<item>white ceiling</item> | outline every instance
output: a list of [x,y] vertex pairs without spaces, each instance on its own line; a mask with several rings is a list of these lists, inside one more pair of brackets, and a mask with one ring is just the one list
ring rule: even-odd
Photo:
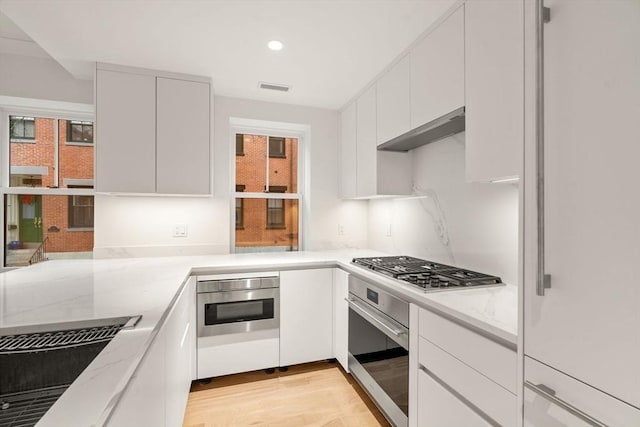
[[[20,29],[77,78],[92,79],[94,61],[208,76],[212,78],[216,94],[220,95],[337,109],[341,107],[377,75],[457,0],[118,0],[0,0],[0,8]],[[259,81],[290,85],[293,89],[288,93],[280,93],[257,88]],[[267,50],[266,43],[274,38],[284,42],[284,50],[277,52]],[[0,19],[0,25],[5,27],[9,21]]]

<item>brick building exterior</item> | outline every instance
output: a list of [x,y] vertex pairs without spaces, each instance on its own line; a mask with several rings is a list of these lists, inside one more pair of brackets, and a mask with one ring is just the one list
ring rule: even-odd
[[[236,191],[256,193],[298,193],[298,139],[269,137],[256,135],[238,135],[236,142]],[[299,226],[298,221],[298,201],[289,199],[261,199],[244,198],[236,200],[236,247],[256,248],[279,247],[285,250],[297,250]],[[268,170],[268,190],[267,187],[267,166]]]
[[[17,137],[12,133],[10,140],[10,167],[11,187],[37,187],[82,188],[89,188],[93,186],[94,164],[93,127],[89,122],[73,122],[76,130],[73,139],[69,133],[71,125],[68,121],[44,118],[29,119],[29,130],[28,137]],[[42,195],[7,195],[7,242],[37,243],[48,237],[47,251],[51,253],[58,252],[88,252],[93,250],[93,196]],[[81,129],[80,136],[84,135],[84,140],[79,140],[77,129]],[[58,137],[56,141],[56,124]]]

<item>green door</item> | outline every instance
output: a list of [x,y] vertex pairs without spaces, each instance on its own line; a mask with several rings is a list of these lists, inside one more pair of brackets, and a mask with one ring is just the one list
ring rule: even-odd
[[21,195],[19,198],[19,213],[20,217],[19,230],[19,237],[22,242],[42,242],[43,233],[42,232],[42,196],[38,195]]

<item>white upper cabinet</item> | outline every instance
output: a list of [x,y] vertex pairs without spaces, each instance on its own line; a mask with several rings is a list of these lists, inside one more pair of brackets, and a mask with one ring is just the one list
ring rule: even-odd
[[168,194],[211,194],[210,113],[210,86],[209,79],[103,64],[98,64],[96,79],[96,190],[100,192],[149,193]]
[[377,144],[379,145],[407,132],[411,129],[410,116],[410,96],[411,92],[410,81],[410,60],[409,55],[406,55],[385,74],[377,81]]
[[210,92],[210,87],[208,83],[157,77],[157,157],[156,161],[157,171],[157,192],[169,194],[210,194]]
[[98,69],[96,79],[96,191],[147,193],[155,193],[155,149],[156,145],[155,122],[155,76],[110,71]]
[[364,196],[375,195],[377,190],[376,185],[377,177],[376,158],[377,154],[376,131],[376,88],[374,84],[365,92],[360,96],[356,102],[356,117],[357,129],[356,133],[357,147],[357,162],[356,166],[357,176],[357,196]]
[[520,176],[522,164],[523,126],[524,45],[523,34],[523,0],[469,0],[465,5],[465,80],[466,130],[465,134],[466,148],[466,180],[472,182],[485,182],[501,179]]
[[410,127],[414,128],[440,117],[464,105],[464,6],[461,6],[444,21],[417,44],[410,54]]
[[357,145],[356,130],[357,125],[356,116],[356,103],[354,102],[342,111],[340,118],[340,144],[339,148],[340,186],[340,196],[343,198],[353,198],[357,196],[357,152],[356,143]]

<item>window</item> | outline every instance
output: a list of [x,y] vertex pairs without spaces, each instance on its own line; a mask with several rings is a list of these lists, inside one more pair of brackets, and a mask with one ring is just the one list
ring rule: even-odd
[[0,249],[1,267],[19,267],[34,262],[49,259],[92,258],[94,242],[94,198],[93,194],[94,162],[93,125],[91,113],[84,111],[70,115],[68,107],[62,112],[51,111],[46,116],[25,112],[3,112],[4,121],[10,125],[0,131],[4,132],[4,138],[0,138],[2,151],[9,154],[1,157],[0,169],[8,172],[2,180],[0,191],[5,224],[4,243]]
[[269,157],[278,157],[282,158],[286,157],[285,148],[285,138],[279,137],[270,137],[268,142],[269,148]]
[[288,137],[242,133],[236,133],[236,155],[240,149],[239,135],[242,135],[242,144],[243,156],[235,156],[235,191],[233,197],[235,208],[235,232],[232,239],[234,252],[298,251],[299,245],[300,202],[303,196],[298,192],[299,169],[299,139]]
[[15,116],[10,116],[10,139],[35,140],[35,120],[33,117]]
[[242,228],[243,226],[243,199],[239,198],[237,198],[235,204],[235,224],[236,228]]
[[73,195],[68,197],[69,201],[69,211],[68,228],[93,228],[94,224],[94,196]]
[[236,137],[236,155],[239,156],[243,156],[244,154],[244,135],[242,134],[237,134]]
[[267,199],[267,228],[284,228],[285,224],[284,199]]
[[67,121],[67,142],[87,143],[92,144],[93,142],[93,123],[89,121],[71,121]]

